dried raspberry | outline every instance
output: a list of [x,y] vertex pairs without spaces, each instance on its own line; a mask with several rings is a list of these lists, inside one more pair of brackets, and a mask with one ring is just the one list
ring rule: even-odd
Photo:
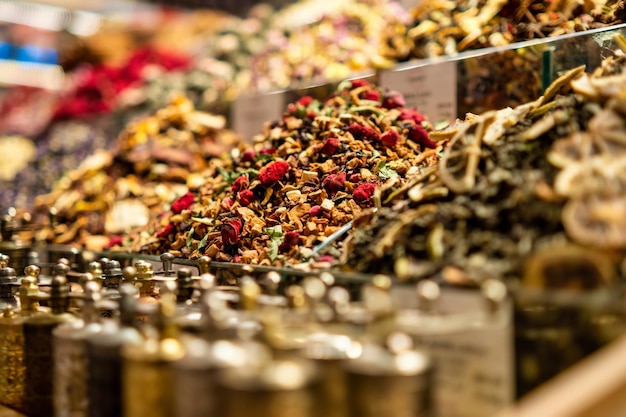
[[326,139],[322,147],[320,152],[325,155],[331,156],[333,155],[338,151],[339,147],[339,142],[337,138],[332,137],[327,139]]
[[301,97],[296,103],[298,105],[304,107],[308,107],[313,101],[314,100],[313,97],[309,96],[303,96],[305,97]]
[[221,230],[222,241],[225,246],[230,246],[235,245],[238,243],[240,235],[243,225],[242,220],[235,218],[223,224]]
[[374,193],[375,189],[376,189],[376,185],[371,183],[365,183],[360,185],[354,190],[352,194],[354,201],[360,204],[364,204],[368,202]]
[[363,79],[354,79],[356,80],[351,80],[351,89],[355,89],[361,87],[368,86],[370,85],[369,82]]
[[290,167],[288,163],[284,161],[275,161],[264,167],[260,172],[258,176],[258,180],[264,185],[270,185],[282,179],[288,172]]
[[379,92],[375,90],[370,90],[372,91],[368,91],[363,94],[363,99],[374,101],[379,101],[381,97]]
[[428,132],[420,125],[408,126],[408,132],[407,137],[417,143],[425,147],[432,148],[437,148],[437,143],[429,138]]
[[284,239],[280,246],[279,245],[279,250],[282,252],[289,252],[293,247],[298,245],[299,243],[299,239],[300,235],[298,231],[290,231],[285,234]]
[[121,245],[123,240],[121,236],[112,236],[109,241],[104,247],[104,249],[111,249],[111,248],[116,246]]
[[327,189],[331,194],[333,194],[344,189],[345,188],[346,174],[344,173],[340,173],[338,174],[328,174],[323,181],[323,187]]
[[425,116],[417,111],[416,109],[402,109],[400,115],[398,116],[398,120],[411,120],[415,122],[416,124],[420,124],[425,120]]
[[249,184],[249,180],[247,176],[248,175],[241,175],[234,181],[231,188],[232,192],[236,194],[237,193],[248,188]]
[[171,208],[171,209],[176,215],[184,210],[189,208],[192,204],[194,200],[194,195],[190,192],[189,192],[182,196],[172,203]]
[[321,215],[322,211],[321,207],[318,205],[311,207],[309,211],[309,216],[313,217],[317,217]]
[[355,139],[363,141],[376,141],[379,139],[379,135],[377,131],[372,128],[365,126],[357,124],[352,124],[348,127],[348,131],[352,134]]
[[382,106],[387,109],[391,109],[403,107],[407,104],[406,103],[404,97],[401,93],[394,91],[390,91],[385,94],[383,99]]
[[170,223],[163,229],[159,232],[157,233],[157,237],[161,238],[165,238],[169,236],[174,230],[174,226]]
[[252,203],[255,199],[255,197],[253,191],[248,189],[246,189],[241,191],[238,195],[239,196],[239,200],[242,206],[247,206]]
[[261,149],[259,153],[263,155],[271,155],[275,154],[276,150],[276,149],[272,147],[273,148]]
[[254,162],[254,160],[256,156],[256,152],[252,149],[246,149],[248,150],[244,151],[241,157],[241,162]]
[[381,142],[386,146],[391,148],[395,148],[399,140],[399,136],[397,132],[393,130],[390,130],[381,136]]

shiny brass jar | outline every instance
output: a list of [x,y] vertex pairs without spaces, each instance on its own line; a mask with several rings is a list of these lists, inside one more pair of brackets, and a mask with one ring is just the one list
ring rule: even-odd
[[69,286],[66,276],[69,269],[65,264],[57,264],[54,268],[49,297],[50,312],[38,312],[24,321],[25,359],[26,370],[25,387],[26,394],[25,403],[26,414],[30,417],[49,417],[53,415],[53,371],[54,367],[53,346],[53,330],[61,324],[76,320],[77,317],[69,313]]
[[25,411],[24,401],[25,389],[24,338],[23,325],[25,319],[39,311],[39,289],[37,283],[37,277],[39,273],[39,268],[33,265],[25,268],[26,276],[22,278],[19,290],[20,308],[16,311],[11,306],[4,309],[0,318],[0,403],[21,412]]
[[87,416],[88,406],[87,385],[88,381],[87,374],[87,338],[101,331],[100,318],[100,313],[96,304],[101,299],[99,283],[87,278],[84,283],[84,291],[82,299],[82,319],[69,322],[60,325],[53,331],[54,341],[54,408],[56,417],[76,417]]
[[174,282],[166,281],[161,291],[159,307],[155,321],[156,335],[142,343],[125,346],[123,350],[124,417],[170,417],[174,415],[173,372],[172,364],[183,356],[184,352],[183,346],[179,338],[178,329],[174,322],[176,309],[176,286]]
[[88,357],[87,362],[88,416],[93,417],[123,416],[123,403],[122,356],[121,352],[123,347],[130,344],[140,344],[144,339],[135,326],[136,304],[137,290],[131,283],[123,283],[119,289],[120,296],[119,303],[119,318],[102,321],[102,330],[98,333],[91,335],[87,338],[87,349]]

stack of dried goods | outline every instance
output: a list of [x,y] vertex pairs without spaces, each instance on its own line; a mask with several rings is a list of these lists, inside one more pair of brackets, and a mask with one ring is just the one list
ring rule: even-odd
[[214,158],[236,146],[238,139],[232,132],[224,129],[225,121],[223,117],[196,111],[187,99],[179,98],[152,116],[129,125],[120,135],[115,150],[100,150],[86,158],[78,168],[70,171],[59,180],[51,193],[38,197],[36,202],[37,208],[51,211],[56,222],[43,238],[56,243],[73,243],[98,248],[119,243],[122,238],[117,236],[134,228],[146,225],[152,217],[174,198],[187,192],[187,183],[192,177],[191,173],[204,170]]
[[451,139],[441,158],[438,170],[410,188],[395,193],[392,209],[383,208],[361,221],[362,227],[355,231],[348,252],[349,265],[353,269],[370,272],[396,272],[401,278],[431,276],[438,276],[447,281],[479,281],[488,277],[522,278],[530,285],[587,288],[612,281],[616,273],[625,275],[626,223],[623,213],[626,206],[626,60],[609,58],[593,75],[585,74],[582,67],[572,70],[556,80],[540,99],[521,106],[469,117],[463,124],[447,132]]
[[312,249],[373,204],[378,189],[387,181],[400,185],[419,177],[437,161],[439,144],[429,138],[430,125],[417,110],[405,109],[402,96],[392,92],[384,94],[363,80],[341,82],[336,92],[323,103],[306,96],[287,106],[281,120],[266,124],[264,132],[256,137],[254,146],[239,148],[232,152],[230,163],[214,165],[204,172],[204,181],[173,203],[170,211],[142,232],[133,234],[132,250],[153,253],[169,251],[178,256],[196,258],[205,254],[218,261],[281,265],[297,262],[312,255]]

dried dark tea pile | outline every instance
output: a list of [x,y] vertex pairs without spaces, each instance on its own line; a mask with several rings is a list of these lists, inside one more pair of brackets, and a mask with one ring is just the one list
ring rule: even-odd
[[489,277],[504,278],[522,278],[536,285],[553,285],[586,288],[612,279],[618,269],[624,275],[626,263],[620,265],[626,245],[626,67],[624,58],[610,58],[592,75],[585,74],[582,66],[562,76],[537,101],[521,106],[469,117],[456,131],[450,131],[451,139],[443,154],[437,171],[411,186],[393,192],[387,199],[395,207],[382,209],[355,222],[361,225],[354,233],[347,251],[348,263],[351,269],[368,272],[394,272],[402,278],[438,276],[449,282],[475,282]]
[[56,224],[43,231],[46,240],[56,243],[85,245],[89,248],[97,249],[119,243],[122,239],[118,236],[136,227],[144,226],[174,198],[187,192],[189,182],[194,182],[193,173],[206,169],[214,158],[237,145],[238,139],[234,133],[224,129],[225,121],[223,117],[196,111],[187,99],[179,98],[152,116],[131,124],[120,134],[115,150],[99,150],[84,160],[80,166],[70,171],[59,180],[51,193],[37,197],[36,205],[39,210],[52,212]]
[[241,147],[231,154],[231,168],[214,166],[204,173],[205,182],[174,202],[169,213],[150,226],[147,232],[155,237],[149,240],[138,238],[131,246],[132,250],[153,253],[169,251],[178,256],[196,258],[205,254],[218,261],[281,265],[299,262],[312,254],[312,249],[373,204],[372,199],[377,189],[388,181],[400,185],[422,174],[424,168],[436,163],[439,144],[429,138],[430,125],[418,111],[404,108],[404,99],[396,93],[383,94],[364,80],[354,80],[341,83],[336,93],[322,103],[307,96],[288,106],[281,120],[266,124],[264,132],[256,137],[254,147]]

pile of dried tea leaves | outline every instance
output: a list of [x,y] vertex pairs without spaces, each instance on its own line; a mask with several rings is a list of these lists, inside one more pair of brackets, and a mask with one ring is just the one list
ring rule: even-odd
[[201,172],[220,158],[214,158],[237,146],[239,139],[235,134],[225,129],[225,121],[223,117],[195,111],[190,101],[183,98],[177,98],[168,106],[158,111],[154,115],[131,124],[119,135],[115,150],[98,150],[87,158],[78,166],[59,179],[50,193],[36,198],[36,209],[40,212],[51,212],[56,223],[43,230],[41,238],[50,242],[65,244],[77,244],[92,249],[96,249],[120,243],[122,234],[134,228],[147,225],[152,217],[159,214],[172,199],[187,192],[187,183],[194,179],[192,172]]
[[505,0],[453,1],[426,0],[420,2],[412,11],[413,23],[405,27],[399,25],[388,27],[386,56],[401,61],[445,55],[454,55],[463,51],[496,46],[500,46],[531,39],[550,37],[621,23],[626,16],[625,4],[622,0],[568,1]]
[[475,282],[487,278],[522,278],[534,285],[545,286],[550,285],[586,288],[612,280],[619,269],[624,276],[626,263],[620,266],[626,247],[626,83],[626,59],[607,59],[593,75],[585,74],[582,66],[558,78],[539,100],[519,107],[470,116],[461,126],[447,133],[452,137],[442,156],[438,170],[410,188],[394,191],[392,208],[382,208],[355,221],[359,226],[346,246],[347,263],[351,269],[366,272],[396,273],[401,278],[437,277],[449,282]]
[[440,145],[429,138],[430,125],[418,111],[404,108],[404,99],[396,93],[383,94],[363,79],[342,82],[335,93],[323,103],[307,96],[287,106],[281,120],[266,124],[263,133],[257,136],[253,146],[242,146],[230,153],[231,159],[225,166],[215,166],[203,173],[204,181],[172,204],[171,210],[136,236],[130,247],[133,251],[156,253],[168,251],[178,256],[196,258],[205,254],[216,260],[268,265],[281,265],[297,263],[312,255],[312,249],[373,204],[373,196],[383,183],[401,185],[422,175],[424,170],[437,162]]

